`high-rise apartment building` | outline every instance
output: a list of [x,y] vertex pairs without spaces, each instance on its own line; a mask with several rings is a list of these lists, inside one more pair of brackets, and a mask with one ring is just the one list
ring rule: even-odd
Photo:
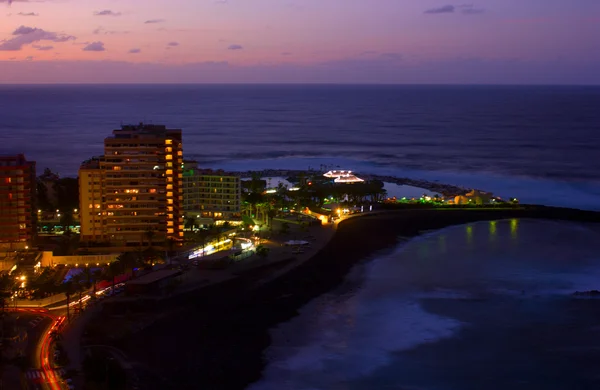
[[183,240],[183,174],[182,130],[167,129],[164,125],[139,124],[123,126],[104,141],[104,156],[84,162],[80,169],[80,219],[82,240],[107,241],[114,245],[134,246],[139,245],[147,245],[150,241],[155,245],[163,245],[168,239]]
[[27,161],[23,153],[15,156],[0,156],[0,249],[5,250],[25,249],[32,244],[36,235],[37,211],[35,206],[36,182],[36,164],[32,161]]
[[198,168],[196,161],[185,161],[183,176],[184,211],[188,214],[199,216],[201,218],[224,219],[232,219],[240,216],[241,198],[241,186],[240,177],[223,171],[203,170]]
[[79,170],[79,186],[80,208],[79,212],[80,226],[80,236],[82,240],[101,242],[102,241],[108,241],[109,237],[104,228],[106,222],[104,222],[107,213],[102,211],[103,202],[104,171],[100,169],[100,160],[104,157],[95,157],[91,159],[83,162]]

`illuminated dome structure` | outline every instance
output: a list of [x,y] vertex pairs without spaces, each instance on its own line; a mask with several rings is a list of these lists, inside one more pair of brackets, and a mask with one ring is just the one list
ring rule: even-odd
[[352,173],[352,171],[340,170],[333,170],[324,174],[324,176],[330,178],[334,178],[334,183],[351,183],[364,182],[364,180],[359,178]]

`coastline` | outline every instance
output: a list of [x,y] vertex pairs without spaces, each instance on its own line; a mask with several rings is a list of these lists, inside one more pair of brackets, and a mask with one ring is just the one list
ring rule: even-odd
[[[167,383],[157,383],[157,388],[178,388],[243,389],[260,379],[265,365],[264,351],[270,344],[269,329],[296,316],[300,308],[311,300],[339,286],[353,266],[362,261],[366,261],[378,252],[393,249],[402,238],[413,237],[425,232],[449,226],[479,221],[518,218],[536,218],[566,220],[581,222],[600,222],[600,213],[532,206],[513,209],[487,210],[403,210],[359,216],[341,222],[334,236],[320,251],[278,278],[251,290],[257,276],[243,277],[198,291],[177,301],[178,311],[171,302],[154,309],[172,311],[173,315],[158,321],[150,327],[116,341],[115,345],[125,350],[138,361],[160,376],[169,378]],[[156,345],[152,352],[147,349],[146,345]]]
[[[424,180],[407,178],[408,177],[399,177],[388,175],[380,175],[367,172],[361,175],[364,179],[373,180],[378,180],[386,183],[390,183],[398,185],[403,185],[412,186],[439,193],[445,196],[466,194],[470,190],[464,187]],[[258,175],[263,178],[266,177],[280,177],[285,178],[292,176],[318,174],[323,174],[323,172],[315,170],[271,169],[264,169],[256,171],[234,171],[234,173],[245,179],[250,178],[254,175]]]

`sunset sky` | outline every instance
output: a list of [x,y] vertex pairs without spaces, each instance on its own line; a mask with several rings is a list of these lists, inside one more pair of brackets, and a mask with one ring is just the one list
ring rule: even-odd
[[600,0],[483,0],[470,4],[428,0],[22,0],[0,0],[0,83],[91,82],[277,82],[388,83],[515,83],[600,84]]

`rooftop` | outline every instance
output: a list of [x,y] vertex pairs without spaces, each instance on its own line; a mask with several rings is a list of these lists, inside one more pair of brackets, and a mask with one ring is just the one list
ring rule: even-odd
[[222,170],[202,169],[198,168],[197,162],[189,160],[184,160],[184,168],[183,175],[187,177],[194,176],[202,176],[225,177],[235,177],[240,175],[232,172],[227,172]]
[[163,269],[165,270],[160,270],[152,272],[135,279],[128,282],[128,284],[143,285],[151,284],[158,281],[179,275],[182,271],[176,270]]
[[104,157],[93,157],[90,159],[86,160],[81,163],[80,169],[99,169],[99,164],[101,160]]
[[0,161],[2,164],[2,166],[24,166],[32,164],[34,162],[26,160],[24,154],[18,154],[14,155],[0,155]]
[[136,125],[122,125],[120,129],[113,130],[113,136],[108,138],[134,138],[140,136],[164,136],[168,134],[172,134],[176,133],[181,134],[181,129],[167,129],[165,125],[145,124],[141,122]]

